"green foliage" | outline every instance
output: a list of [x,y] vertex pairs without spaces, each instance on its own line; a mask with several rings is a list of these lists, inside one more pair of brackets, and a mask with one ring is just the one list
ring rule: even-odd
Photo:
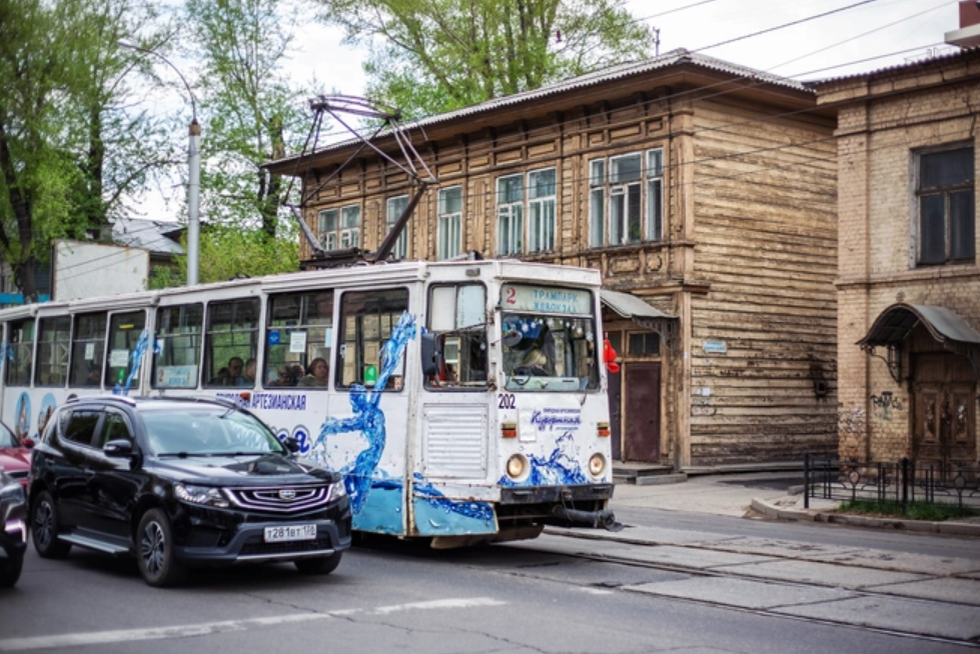
[[[269,237],[264,231],[257,229],[247,230],[232,226],[211,225],[201,230],[199,244],[199,283],[223,281],[239,277],[254,277],[285,272],[296,272],[299,268],[299,244],[297,230],[284,223],[279,226],[277,237]],[[175,268],[156,275],[151,281],[151,288],[161,288],[184,285],[186,281],[186,256],[178,256]]]
[[212,223],[250,227],[258,225],[270,236],[276,236],[279,210],[288,186],[278,177],[270,175],[260,166],[300,148],[309,128],[310,116],[304,102],[313,91],[293,87],[283,69],[301,12],[292,0],[187,0],[186,8],[192,39],[189,54],[199,61],[197,91],[201,103],[203,122],[201,188],[201,215]]
[[142,118],[124,117],[127,90],[124,78],[136,68],[131,58],[119,52],[118,39],[143,29],[155,16],[152,10],[138,0],[0,0],[0,245],[0,256],[13,267],[17,282],[27,297],[35,297],[34,265],[48,259],[52,238],[81,236],[88,227],[100,227],[121,204],[122,195],[144,181],[163,148],[154,148],[154,135]]
[[346,42],[369,45],[372,53],[365,67],[369,80],[369,96],[401,109],[409,117],[434,114],[527,90],[616,63],[646,58],[653,35],[647,26],[635,21],[619,0],[319,0],[325,7],[321,20],[344,29]]
[[954,504],[938,503],[912,502],[908,503],[904,512],[900,503],[895,501],[887,501],[883,503],[867,500],[844,502],[837,511],[844,513],[884,517],[891,517],[927,521],[943,521],[951,519],[980,516],[980,511],[967,506],[960,507]]

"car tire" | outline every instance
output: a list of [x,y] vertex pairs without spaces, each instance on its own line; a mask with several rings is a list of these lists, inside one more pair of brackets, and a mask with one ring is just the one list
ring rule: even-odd
[[23,563],[23,551],[0,561],[0,587],[5,588],[14,586],[17,582],[21,574]]
[[300,573],[308,575],[324,575],[329,574],[335,570],[340,563],[342,556],[342,552],[336,552],[331,555],[325,557],[301,559],[294,561],[294,564]]
[[59,539],[60,529],[58,522],[55,504],[50,492],[45,490],[40,492],[36,499],[31,503],[31,535],[35,549],[40,557],[47,559],[58,559],[65,558],[71,550],[71,543]]
[[176,560],[173,534],[169,520],[163,511],[155,508],[146,512],[140,520],[136,535],[137,560],[140,573],[147,584],[156,587],[174,586],[183,582],[186,577],[186,567]]

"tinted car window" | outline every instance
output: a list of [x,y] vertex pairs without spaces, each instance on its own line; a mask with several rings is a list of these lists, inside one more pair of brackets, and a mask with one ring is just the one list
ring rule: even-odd
[[80,444],[89,446],[92,442],[94,431],[99,419],[101,412],[95,411],[78,410],[72,412],[63,434],[67,440]]
[[285,449],[272,432],[253,416],[234,409],[219,407],[202,406],[178,413],[169,411],[145,411],[142,415],[151,449],[158,455],[185,453],[189,454],[272,453],[284,453]]
[[121,440],[133,441],[132,435],[125,418],[120,414],[107,412],[100,431],[100,438],[97,439],[96,446],[100,448],[104,447],[107,442],[114,440]]

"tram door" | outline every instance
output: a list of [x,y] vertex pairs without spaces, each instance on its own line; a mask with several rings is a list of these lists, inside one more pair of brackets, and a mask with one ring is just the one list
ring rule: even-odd
[[914,396],[913,427],[913,456],[916,461],[923,464],[934,463],[946,469],[969,465],[977,460],[975,399],[976,383],[972,368],[966,358],[946,353],[913,354],[913,392]]

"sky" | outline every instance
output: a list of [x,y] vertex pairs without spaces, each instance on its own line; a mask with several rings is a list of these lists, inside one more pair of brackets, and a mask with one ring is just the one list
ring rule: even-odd
[[[826,79],[881,69],[954,52],[959,49],[943,44],[945,33],[959,28],[958,0],[718,0],[627,0],[625,4],[635,18],[659,30],[659,54],[683,48],[741,65],[800,80]],[[361,65],[365,57],[364,50],[341,45],[341,31],[310,22],[297,34],[292,55],[286,64],[289,77],[304,85],[315,78],[324,87],[342,95],[364,96],[366,80]],[[143,200],[143,217],[164,220],[175,219],[180,202],[165,203],[162,193],[149,193]],[[780,26],[823,14],[828,15],[785,27]],[[183,189],[171,189],[171,193],[182,193]]]

